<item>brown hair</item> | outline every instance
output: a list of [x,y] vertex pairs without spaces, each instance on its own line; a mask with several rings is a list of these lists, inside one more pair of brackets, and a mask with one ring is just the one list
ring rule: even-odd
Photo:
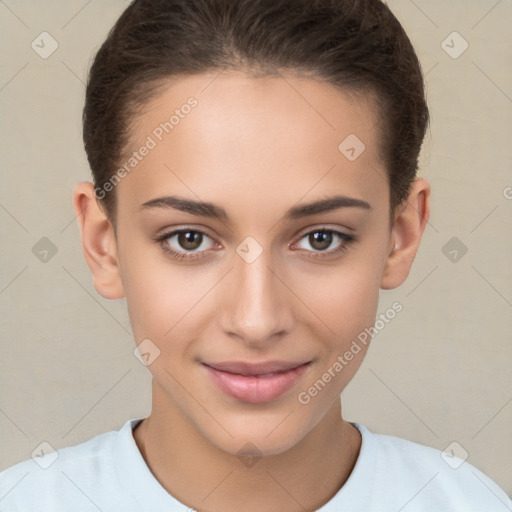
[[[83,139],[95,186],[102,189],[115,173],[129,145],[131,130],[142,107],[156,94],[166,79],[183,75],[230,69],[245,70],[271,75],[277,70],[293,70],[299,73],[306,73],[344,89],[372,94],[378,99],[382,154],[389,178],[391,214],[407,196],[410,185],[416,176],[419,154],[429,119],[420,65],[409,38],[396,18],[381,0],[133,0],[121,15],[97,53],[89,73],[83,117]],[[114,192],[99,197],[111,221],[115,221],[116,203]]]

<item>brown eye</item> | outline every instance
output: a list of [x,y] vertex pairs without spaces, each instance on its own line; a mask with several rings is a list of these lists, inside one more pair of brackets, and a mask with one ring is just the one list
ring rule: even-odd
[[355,235],[350,235],[334,229],[321,228],[309,232],[303,235],[301,239],[296,244],[299,248],[307,251],[311,257],[320,258],[335,257],[346,249],[357,240]]
[[310,244],[314,249],[322,251],[330,247],[333,240],[332,232],[319,231],[309,234],[309,238],[308,240]]
[[205,233],[199,230],[187,229],[180,229],[163,235],[156,240],[163,244],[164,249],[174,254],[178,254],[181,256],[186,257],[195,253],[199,254],[205,252],[209,249],[214,248],[215,244],[213,240]]
[[202,233],[195,232],[191,231],[186,231],[179,233],[177,237],[177,241],[181,248],[188,250],[196,250],[201,245],[203,237]]

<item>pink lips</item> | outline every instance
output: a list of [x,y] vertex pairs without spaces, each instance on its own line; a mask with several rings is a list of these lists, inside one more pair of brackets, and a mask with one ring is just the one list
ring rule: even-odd
[[311,362],[298,362],[294,363],[280,362],[270,362],[254,364],[242,362],[224,362],[220,363],[203,363],[203,365],[214,382],[227,394],[241,401],[249,403],[262,403],[275,399],[293,386],[308,367]]

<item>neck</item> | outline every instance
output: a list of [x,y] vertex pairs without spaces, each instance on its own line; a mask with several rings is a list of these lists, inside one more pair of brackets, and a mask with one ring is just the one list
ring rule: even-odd
[[134,438],[148,466],[161,485],[176,499],[200,512],[218,511],[229,512],[235,511],[254,512],[263,510],[274,512],[314,511],[330,500],[347,480],[356,462],[361,443],[360,433],[355,427],[342,419],[340,400],[336,402],[318,424],[297,444],[290,449],[277,455],[265,456],[257,460],[244,459],[223,450],[208,441],[168,398],[153,379],[153,411],[134,431]]

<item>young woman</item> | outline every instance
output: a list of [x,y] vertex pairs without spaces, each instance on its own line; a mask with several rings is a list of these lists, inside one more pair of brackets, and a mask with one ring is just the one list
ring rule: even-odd
[[195,510],[203,512],[388,511],[502,511],[512,509],[511,501],[497,485],[468,463],[447,464],[439,451],[398,438],[375,434],[360,424],[343,420],[340,394],[362,364],[376,317],[379,289],[394,289],[407,278],[429,215],[429,184],[416,176],[419,154],[428,121],[422,75],[412,44],[387,6],[376,0],[134,0],[123,13],[98,52],[90,72],[83,118],[85,146],[95,183],[79,183],[74,192],[74,205],[81,231],[84,253],[99,294],[110,299],[126,298],[136,345],[153,378],[153,410],[148,418],[129,419],[119,431],[106,433],[79,445],[59,450],[59,457],[43,466],[25,460],[0,474],[1,510],[154,512]]

